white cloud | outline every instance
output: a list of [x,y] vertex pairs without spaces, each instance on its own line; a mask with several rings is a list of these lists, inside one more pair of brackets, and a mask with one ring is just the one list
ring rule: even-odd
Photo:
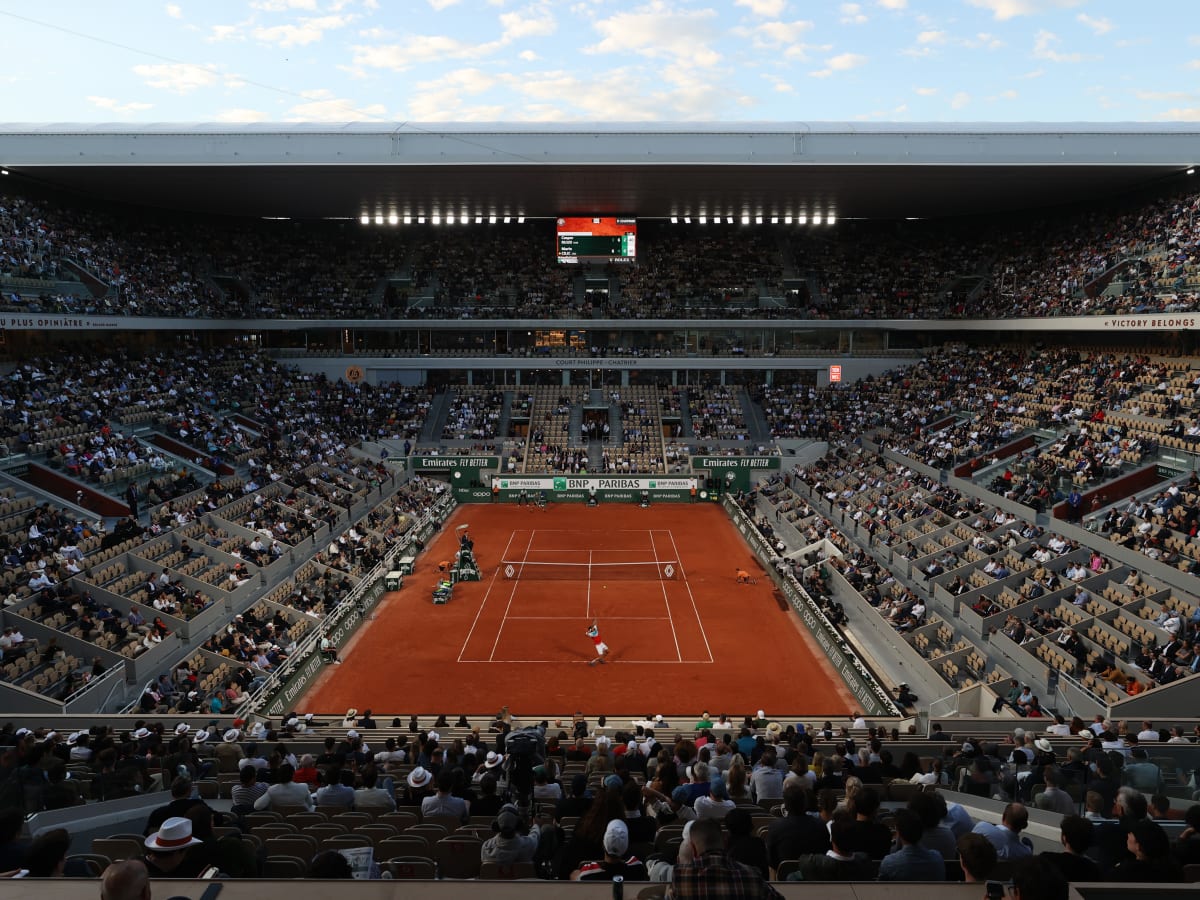
[[503,108],[498,106],[483,106],[471,107],[464,104],[463,98],[482,94],[492,89],[497,83],[496,78],[476,68],[468,68],[451,72],[436,79],[421,81],[416,84],[408,103],[407,117],[421,121],[455,121],[478,120],[496,116]]
[[183,12],[181,7],[176,4],[172,3],[165,6],[165,11],[168,16],[174,19],[183,19]]
[[920,44],[942,44],[946,42],[947,37],[946,32],[938,30],[929,30],[921,32],[917,35],[917,42]]
[[1200,122],[1200,107],[1191,107],[1189,108],[1172,108],[1158,115],[1154,118],[1173,121]]
[[795,43],[788,45],[784,53],[785,57],[791,60],[806,62],[810,59],[810,52],[821,53],[827,53],[832,50],[832,44],[827,44],[815,45],[800,43]]
[[209,36],[205,39],[209,42],[220,42],[232,40],[242,41],[246,39],[248,29],[254,24],[254,19],[250,18],[234,24],[220,24],[211,26]]
[[253,109],[243,108],[232,108],[219,111],[214,117],[215,121],[229,123],[248,123],[265,121],[270,118],[267,113]]
[[1043,69],[1035,69],[1018,76],[1020,79],[1034,79],[1042,77],[1045,73]]
[[1200,59],[1196,59],[1189,61],[1185,66],[1190,69],[1200,69]]
[[504,44],[530,37],[542,37],[551,35],[556,31],[557,23],[547,6],[533,6],[521,12],[502,13],[499,18],[503,31],[501,40]]
[[608,121],[711,120],[732,110],[754,105],[757,99],[728,84],[727,72],[698,70],[683,60],[654,69],[638,64],[587,74],[576,71],[552,71],[504,75],[500,80],[525,100],[515,114],[520,120],[587,120]]
[[1018,98],[1018,91],[1011,89],[1007,89],[999,93],[998,98],[1006,100],[1013,100]]
[[653,58],[672,58],[689,60],[691,65],[705,67],[715,65],[722,57],[708,45],[720,35],[715,21],[716,13],[713,9],[697,9],[677,8],[661,0],[654,0],[650,4],[631,12],[619,12],[608,18],[595,21],[592,26],[603,36],[600,42],[583,49],[588,53],[632,53]]
[[296,23],[289,23],[275,26],[255,28],[252,33],[254,38],[262,42],[276,44],[282,47],[303,46],[320,41],[323,37],[326,31],[335,30],[343,27],[352,21],[352,17],[336,15],[317,17],[303,17]]
[[295,9],[310,11],[317,11],[317,0],[252,0],[250,6],[255,9],[267,12],[281,12]]
[[153,104],[142,102],[134,102],[122,103],[115,99],[102,96],[90,95],[86,98],[93,106],[121,114],[144,111],[152,108]]
[[950,105],[952,109],[959,110],[964,108],[970,103],[971,99],[970,94],[964,91],[960,91],[955,93],[951,100]]
[[920,96],[932,96],[938,93],[939,89],[935,87],[917,87],[913,91]]
[[841,24],[854,25],[866,24],[869,20],[868,16],[864,13],[860,4],[856,3],[843,3],[840,7],[841,16],[840,20]]
[[763,23],[747,28],[740,28],[734,29],[734,33],[741,37],[749,37],[756,48],[774,48],[783,45],[793,45],[799,42],[800,35],[812,29],[814,22],[806,20],[797,20],[792,22],[775,21]]
[[1107,33],[1113,29],[1113,23],[1109,19],[1102,17],[1096,18],[1083,13],[1076,15],[1076,20],[1092,30],[1097,36],[1101,36]]
[[786,0],[736,0],[736,5],[750,9],[753,14],[768,18],[775,18],[781,15],[786,6]]
[[530,62],[536,61],[540,58],[538,54],[531,50],[525,50],[518,54],[519,58],[525,61]]
[[976,34],[974,38],[966,38],[961,41],[962,46],[972,49],[981,48],[991,50],[995,50],[1005,46],[1005,42],[994,35],[986,32],[981,32]]
[[318,89],[300,92],[309,102],[295,105],[288,110],[287,121],[298,122],[309,121],[328,122],[379,121],[386,118],[386,108],[379,103],[359,108],[352,99],[335,97],[331,91],[324,89]]
[[169,64],[140,64],[133,67],[133,72],[144,80],[148,86],[181,94],[185,94],[197,89],[214,86],[221,76],[214,65],[198,65],[182,63]]
[[400,43],[381,45],[357,45],[352,48],[354,52],[353,62],[355,66],[387,69],[395,71],[405,71],[414,65],[433,61],[476,58],[488,55],[500,48],[499,42],[473,44],[450,37],[437,35],[416,35]]
[[818,78],[828,78],[836,72],[847,71],[862,66],[868,61],[868,57],[860,54],[850,53],[844,53],[827,59],[825,68],[810,72],[810,76]]
[[459,0],[428,0],[429,5],[437,12],[455,5],[461,1]]
[[1077,52],[1069,53],[1062,53],[1054,48],[1060,43],[1060,39],[1053,33],[1043,29],[1038,31],[1035,36],[1035,42],[1032,54],[1035,58],[1042,59],[1057,63],[1075,63],[1083,61],[1084,57],[1082,53]]
[[1138,90],[1133,93],[1139,100],[1157,102],[1172,102],[1189,101],[1197,99],[1197,95],[1191,92],[1179,91],[1154,91]]
[[878,0],[878,5],[886,9],[893,10],[902,10],[907,8],[907,0]]
[[991,11],[996,20],[1004,21],[1021,16],[1033,16],[1056,9],[1070,8],[1081,4],[1083,0],[967,0],[971,5]]
[[[441,60],[476,59],[493,54],[505,46],[524,38],[547,36],[555,32],[557,25],[548,6],[533,5],[520,12],[502,13],[498,18],[503,31],[498,39],[474,44],[448,35],[413,35],[398,43],[353,46],[353,67],[348,71],[361,72],[366,68],[379,68],[405,72],[414,65]],[[522,59],[531,59],[522,53]]]

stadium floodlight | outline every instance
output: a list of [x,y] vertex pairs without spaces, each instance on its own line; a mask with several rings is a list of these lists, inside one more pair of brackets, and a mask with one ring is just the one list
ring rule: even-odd
[[[1190,176],[1195,173],[1195,167],[1190,167],[1186,170],[1186,174]],[[7,175],[8,174],[7,170],[3,170],[3,174]]]
[[493,225],[497,223],[497,215],[489,215],[488,220],[488,224],[493,224]]
[[807,215],[803,213],[798,216],[796,220],[796,224],[801,225],[807,224]]
[[511,217],[507,215],[503,217],[503,223],[506,224],[510,224],[511,222]]
[[440,215],[436,215],[431,216],[431,224],[436,225],[441,225],[441,219]]
[[814,213],[812,219],[812,224],[816,225],[820,225],[822,222],[822,213]]
[[747,215],[741,215],[741,225],[750,225],[750,217]]
[[524,224],[525,222],[525,216],[522,215],[517,217],[517,224]]
[[452,213],[448,213],[445,218],[446,224],[455,224],[455,215]]
[[679,222],[678,216],[677,216],[672,215],[670,219],[671,224],[678,224]]
[[391,213],[388,218],[388,223],[391,225],[397,225],[399,222],[399,217],[396,213]]
[[370,216],[366,214],[362,214],[360,217],[360,223],[364,225],[370,225]]
[[377,213],[374,220],[376,225],[382,225],[384,222],[384,217],[382,213]]
[[836,220],[836,214],[830,213],[826,218],[826,224],[831,226],[835,224]]
[[770,216],[770,224],[775,225],[779,224],[779,216]]
[[8,176],[10,174],[8,169],[6,168],[0,168],[0,175],[4,176]]
[[793,220],[792,216],[789,215],[784,217],[784,225],[791,225]]
[[418,224],[423,225],[427,222],[425,216],[418,216],[417,220]]
[[407,225],[411,224],[412,220],[411,215],[406,214],[403,218],[403,224]]
[[707,224],[707,217],[704,215],[699,215],[698,220],[699,224],[703,225]]
[[763,224],[763,216],[759,215],[755,217],[755,224],[759,225]]
[[685,216],[683,222],[684,220],[684,224],[686,224],[690,225],[691,223],[691,217],[689,216]]
[[483,220],[483,218],[480,214],[475,217],[475,224],[482,224]]

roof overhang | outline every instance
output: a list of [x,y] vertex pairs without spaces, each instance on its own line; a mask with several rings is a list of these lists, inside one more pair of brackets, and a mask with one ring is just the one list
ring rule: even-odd
[[834,214],[841,218],[936,218],[1037,209],[1110,196],[1178,176],[1200,159],[1200,127],[1193,125],[844,125],[835,123],[584,125],[549,129],[506,125],[324,125],[192,126],[0,125],[0,163],[21,176],[100,199],[175,210],[251,217],[328,218],[386,215],[495,215],[624,214],[645,217]]

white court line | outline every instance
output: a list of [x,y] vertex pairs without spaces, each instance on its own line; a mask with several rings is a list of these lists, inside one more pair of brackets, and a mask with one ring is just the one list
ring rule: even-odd
[[[674,624],[665,582],[660,572],[659,581],[663,594],[664,602],[666,606],[671,627],[673,637],[677,652],[677,661],[682,663],[682,656],[676,630]],[[658,556],[653,535],[653,531],[647,530],[651,543],[656,565],[658,564]]]
[[[565,664],[572,664],[589,665],[589,661],[581,659],[567,660],[523,659],[496,659],[478,660],[468,659],[459,661],[465,664],[475,663],[480,664],[545,664],[558,666]],[[607,659],[604,665],[649,664],[674,666],[679,665],[711,665],[709,661],[679,661],[674,663],[660,658],[649,660]]]
[[679,569],[679,573],[683,580],[689,596],[697,622],[701,629],[702,637],[704,641],[709,658],[710,663],[714,662],[712,651],[707,638],[706,632],[687,578],[678,549],[671,530],[667,529],[675,555],[675,559]]
[[[592,552],[585,548],[559,549],[550,549],[540,548],[533,552],[538,554],[561,553],[573,553]],[[614,553],[621,552],[626,553],[643,552],[651,552],[643,547],[636,548],[603,548],[596,552]]]
[[[495,652],[511,607],[520,579],[518,578],[513,580],[513,585],[505,612],[501,622],[489,657],[489,661],[493,661]],[[527,560],[529,551],[532,546],[536,533],[536,529],[531,531],[530,535],[530,539],[522,560]]]
[[[498,566],[489,584],[471,627],[460,651],[458,662],[464,662],[463,656],[486,604],[500,572]],[[512,542],[515,537],[516,531],[512,530],[500,559],[504,559]]]
[[586,591],[586,613],[585,618],[590,618],[590,599],[591,581],[592,551],[589,549],[588,571],[588,575]]
[[[511,621],[524,620],[567,621],[579,621],[579,617],[571,616],[511,616],[507,619]],[[668,621],[668,617],[656,616],[605,616],[606,621],[624,620],[643,621]],[[591,622],[590,616],[583,621]]]

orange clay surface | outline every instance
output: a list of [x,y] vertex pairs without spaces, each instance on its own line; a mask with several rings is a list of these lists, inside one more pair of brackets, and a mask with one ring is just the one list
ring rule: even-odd
[[[485,715],[507,704],[515,714],[568,715],[575,710],[694,715],[703,710],[738,717],[764,708],[771,715],[843,715],[856,708],[852,697],[795,613],[779,608],[772,583],[722,508],[716,505],[662,503],[644,510],[632,504],[551,505],[545,510],[506,504],[460,506],[430,543],[400,591],[387,594],[342,652],[343,665],[327,666],[296,708],[326,715],[370,707],[379,719],[397,714]],[[449,604],[435,607],[430,600],[440,561],[453,559],[461,524],[468,524],[483,580],[456,584]],[[594,617],[611,652],[604,665],[587,665],[597,654],[585,631]],[[589,563],[591,572],[533,565],[552,562]],[[758,583],[735,584],[736,570],[746,569]],[[507,576],[501,559],[529,563]],[[650,563],[613,571],[599,563]],[[671,562],[672,578],[656,577]]]

